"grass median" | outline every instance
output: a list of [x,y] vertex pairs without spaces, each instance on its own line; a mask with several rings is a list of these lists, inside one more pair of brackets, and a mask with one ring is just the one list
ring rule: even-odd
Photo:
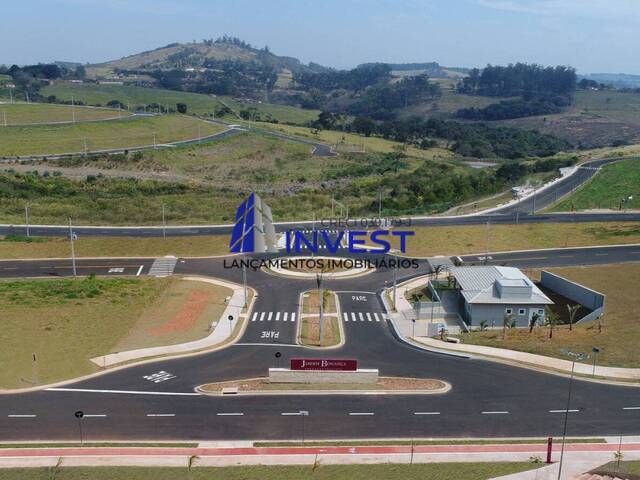
[[83,480],[88,478],[95,480],[193,480],[214,478],[218,480],[268,480],[272,479],[285,480],[297,480],[302,478],[320,480],[369,480],[373,479],[402,480],[415,480],[427,478],[431,480],[483,480],[538,468],[543,465],[531,462],[465,463],[436,463],[407,465],[399,464],[375,465],[320,465],[298,466],[249,466],[209,468],[205,467],[185,468],[101,467],[0,469],[0,480],[18,479],[25,480],[33,480],[45,478],[54,478],[58,480]]
[[322,343],[320,340],[320,321],[319,310],[320,304],[318,291],[310,291],[303,294],[302,303],[302,315],[300,319],[300,343],[309,346],[318,346],[327,347],[339,344],[341,340],[341,334],[339,321],[337,317],[336,302],[336,297],[335,293],[325,290],[323,293],[323,322]]
[[0,281],[0,310],[2,314],[2,327],[0,337],[3,347],[0,351],[0,388],[24,388],[72,378],[98,371],[99,367],[90,361],[91,358],[129,349],[174,344],[205,337],[209,332],[210,322],[220,316],[225,307],[224,301],[232,290],[211,284],[174,278],[101,278],[88,277],[75,279]]

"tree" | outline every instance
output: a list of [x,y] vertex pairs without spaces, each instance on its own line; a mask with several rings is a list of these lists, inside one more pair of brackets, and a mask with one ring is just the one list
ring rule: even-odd
[[488,326],[488,322],[485,320],[483,320],[479,322],[480,331],[484,331],[486,330]]
[[558,315],[552,310],[548,307],[546,307],[546,313],[545,315],[547,324],[549,327],[549,338],[552,339],[553,337],[553,331],[555,326],[558,322]]
[[579,303],[574,305],[567,305],[567,307],[569,315],[569,330],[572,331],[572,327],[576,317],[578,310],[582,307]]
[[513,313],[505,313],[504,317],[503,318],[503,333],[502,338],[503,342],[505,341],[506,337],[506,332],[508,326],[512,325],[513,320],[514,322],[514,317]]
[[176,104],[176,108],[178,113],[185,114],[187,113],[187,106],[185,103],[179,102],[177,103]]
[[535,326],[540,318],[540,316],[537,312],[532,315],[532,316],[529,323],[529,333],[532,333]]
[[375,132],[376,126],[375,122],[367,117],[363,117],[359,116],[354,119],[351,125],[351,127],[354,131],[358,133],[363,134],[368,137]]

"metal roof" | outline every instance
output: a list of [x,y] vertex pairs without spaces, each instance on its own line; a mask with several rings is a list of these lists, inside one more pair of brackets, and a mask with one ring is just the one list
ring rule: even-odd
[[[496,266],[462,266],[460,267],[453,267],[450,271],[462,289],[461,293],[467,303],[484,304],[554,304],[536,285],[517,268]],[[520,296],[510,295],[504,298],[499,295],[496,284],[499,282],[502,286],[519,287],[528,287],[522,290],[527,294]]]

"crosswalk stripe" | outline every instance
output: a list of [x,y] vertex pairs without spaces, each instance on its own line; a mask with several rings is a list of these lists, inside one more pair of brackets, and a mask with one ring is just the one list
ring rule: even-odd
[[359,318],[361,322],[365,320],[364,319],[362,312],[358,312]]
[[255,322],[258,314],[259,313],[255,312],[254,313],[252,317],[252,320],[250,321]]
[[378,316],[378,313],[374,313],[374,317],[377,322],[381,321],[380,320]]
[[288,318],[288,312],[284,312],[284,314],[283,321],[286,322]]
[[295,322],[295,318],[296,316],[295,312],[292,312],[291,317],[291,322]]
[[267,321],[271,321],[272,315],[273,317],[273,312],[269,312],[268,316]]
[[265,312],[262,312],[260,317],[259,321],[263,321],[265,316]]
[[345,312],[343,312],[343,318],[346,323],[348,320],[348,314]]
[[352,321],[355,321],[353,322],[357,321],[356,318],[355,313],[353,312],[351,312],[351,317]]
[[369,312],[367,312],[366,315],[368,321],[371,322],[372,320],[371,316]]
[[280,317],[280,312],[277,312],[276,314],[275,321],[279,321]]

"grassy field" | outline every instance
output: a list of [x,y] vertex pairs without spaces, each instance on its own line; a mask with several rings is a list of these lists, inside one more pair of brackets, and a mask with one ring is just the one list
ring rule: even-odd
[[91,105],[103,105],[113,100],[119,100],[125,105],[130,104],[132,109],[137,107],[154,103],[167,106],[175,109],[176,103],[185,103],[187,107],[187,113],[193,113],[201,115],[210,115],[226,105],[237,113],[243,109],[256,108],[264,118],[269,115],[281,122],[288,123],[305,123],[316,119],[320,112],[316,110],[309,110],[288,106],[263,103],[248,103],[237,101],[229,97],[209,95],[160,89],[120,85],[59,83],[42,88],[41,94],[45,96],[54,95],[61,100],[71,100],[72,94],[75,99]]
[[[521,250],[543,248],[557,248],[596,245],[640,243],[640,223],[563,223],[541,224],[497,225],[490,226],[489,243],[488,251]],[[486,225],[435,227],[411,227],[416,232],[415,236],[407,238],[407,256],[454,255],[469,253],[483,253],[486,247],[487,229]]]
[[12,469],[0,469],[0,480],[33,480],[45,478],[54,478],[58,480],[196,480],[202,479],[231,480],[298,480],[302,478],[318,480],[370,480],[374,479],[397,480],[415,480],[427,478],[431,480],[483,480],[537,468],[542,465],[529,462],[495,463],[438,463],[403,465],[399,464],[375,465],[266,466],[204,468],[175,468],[97,467],[91,468],[87,467],[50,469],[46,468]]
[[558,114],[532,117],[496,122],[500,124],[530,129],[536,129],[546,133],[550,133],[567,140],[577,146],[590,148],[608,146],[615,142],[640,143],[640,93],[606,91],[576,91],[574,103],[566,112]]
[[[640,368],[640,352],[637,347],[640,337],[640,324],[637,320],[637,287],[640,283],[640,263],[627,264],[562,268],[552,268],[548,270],[575,281],[606,295],[606,303],[602,332],[600,333],[596,322],[574,325],[573,332],[565,325],[554,327],[553,339],[549,339],[549,327],[538,327],[530,335],[527,329],[511,329],[507,331],[506,340],[502,342],[502,330],[494,331],[474,332],[462,335],[463,343],[483,345],[540,354],[560,358],[564,358],[560,350],[565,347],[572,351],[590,354],[592,347],[600,347],[600,352],[597,358],[597,364],[602,365]],[[539,270],[524,270],[531,279],[539,279]],[[589,364],[594,360],[588,359],[584,362]]]
[[73,107],[66,105],[32,103],[28,104],[24,103],[18,103],[16,104],[0,104],[0,126],[22,124],[32,124],[62,122],[71,122],[75,120],[77,122],[108,119],[129,116],[129,112],[105,108],[79,107]]
[[3,366],[0,376],[0,388],[17,388],[49,383],[79,376],[100,370],[88,359],[127,348],[168,344],[205,337],[207,333],[206,323],[222,311],[222,303],[230,290],[199,282],[187,282],[177,279],[142,279],[96,278],[89,277],[80,279],[0,281],[0,301],[3,327],[0,333],[0,340],[5,347],[0,352],[0,362]]
[[551,211],[565,211],[607,208],[615,210],[624,209],[640,209],[640,157],[639,159],[625,160],[606,166],[584,186],[552,207]]
[[159,144],[180,140],[197,138],[199,133],[203,136],[210,135],[222,131],[223,127],[203,122],[190,117],[174,115],[164,115],[160,116],[130,119],[122,121],[99,122],[67,125],[13,126],[0,129],[0,156],[35,155],[85,151],[85,141],[87,150],[93,150],[153,145],[154,141]]
[[[211,236],[169,237],[165,238],[157,237],[85,237],[81,236],[74,242],[75,252],[78,257],[111,257],[134,256],[163,256],[167,255],[182,256],[208,256],[228,253],[229,236],[225,235]],[[0,259],[39,258],[65,258],[70,256],[70,248],[69,241],[61,238],[43,237],[32,237],[32,241],[27,241],[26,237],[18,237],[14,239],[4,240],[0,238]]]
[[315,130],[305,127],[270,124],[251,122],[244,122],[260,128],[273,130],[288,134],[304,137],[335,146],[339,150],[348,146],[355,147],[366,152],[374,152],[387,153],[395,151],[398,149],[404,149],[406,155],[418,159],[441,160],[448,160],[453,159],[454,155],[450,150],[443,148],[431,148],[427,150],[423,150],[413,147],[406,148],[404,144],[378,137],[368,137],[352,133],[327,130],[321,130],[316,133]]

